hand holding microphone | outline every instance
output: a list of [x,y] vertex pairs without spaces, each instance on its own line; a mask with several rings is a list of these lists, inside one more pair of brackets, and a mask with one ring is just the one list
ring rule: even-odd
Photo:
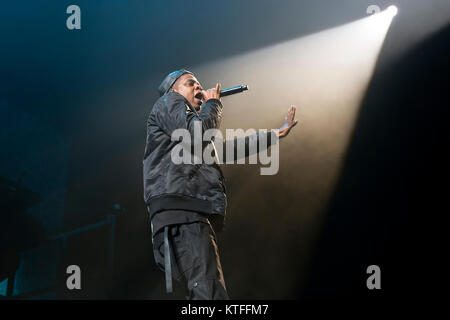
[[221,100],[220,99],[220,98],[226,96],[242,92],[248,90],[248,86],[246,85],[241,85],[229,88],[222,90],[220,90],[221,84],[217,83],[215,88],[202,91],[202,92],[204,99],[204,103],[208,100],[213,98]]
[[202,91],[203,97],[203,101],[206,102],[210,99],[216,99],[220,100],[220,89],[221,85],[218,83],[217,83],[215,88],[204,90]]

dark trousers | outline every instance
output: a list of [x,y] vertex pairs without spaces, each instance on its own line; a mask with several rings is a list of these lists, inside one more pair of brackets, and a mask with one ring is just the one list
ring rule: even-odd
[[[186,298],[192,300],[220,300],[229,299],[226,289],[221,265],[218,250],[215,232],[209,223],[199,222],[184,224],[178,224],[169,226],[169,238],[171,257],[172,277],[186,285],[187,293]],[[161,270],[165,271],[164,246],[164,228],[153,237],[153,248],[155,260]]]

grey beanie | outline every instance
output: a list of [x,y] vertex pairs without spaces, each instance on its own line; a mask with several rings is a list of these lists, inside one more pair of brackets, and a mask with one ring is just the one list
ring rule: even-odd
[[170,73],[170,74],[166,76],[159,86],[158,89],[160,96],[162,96],[167,93],[172,86],[178,78],[182,76],[184,74],[189,74],[193,75],[193,73],[189,71],[184,69],[180,69]]

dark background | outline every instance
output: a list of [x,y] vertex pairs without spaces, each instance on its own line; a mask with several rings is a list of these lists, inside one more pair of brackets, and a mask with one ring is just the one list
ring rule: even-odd
[[[2,241],[2,269],[14,269],[12,260],[22,261],[15,292],[37,298],[86,298],[165,299],[163,276],[153,263],[148,219],[142,196],[141,164],[145,139],[145,120],[151,106],[157,97],[156,88],[166,73],[180,67],[190,67],[333,27],[364,17],[367,5],[376,4],[383,8],[395,2],[400,10],[389,31],[372,80],[367,91],[337,186],[325,210],[323,227],[319,232],[317,246],[306,262],[296,257],[304,245],[297,240],[296,233],[301,231],[283,208],[293,208],[297,189],[285,182],[282,188],[268,184],[264,194],[252,195],[252,189],[238,190],[247,172],[241,168],[229,167],[230,233],[219,234],[225,278],[229,275],[230,296],[239,299],[284,299],[378,295],[392,296],[418,296],[434,292],[444,276],[441,226],[448,209],[448,111],[450,35],[450,9],[447,1],[298,1],[167,1],[161,2],[139,1],[17,1],[2,5],[0,9],[2,134],[1,176],[5,179],[2,195],[6,203],[11,196],[6,194],[24,171],[21,185],[49,200],[44,207],[27,209],[35,222],[24,225],[10,223],[10,214],[27,216],[26,209],[4,206],[1,223],[7,231]],[[108,233],[105,226],[70,239],[65,249],[48,249],[46,254],[38,253],[17,256],[12,252],[48,245],[48,237],[102,220],[108,212],[116,215],[114,274],[111,281],[107,272]],[[85,273],[82,291],[73,293],[63,289],[65,276],[63,266],[77,263]],[[378,264],[382,271],[382,290],[377,292],[366,290],[366,266]],[[70,31],[66,28],[66,7],[71,4],[79,4],[82,14],[82,30]],[[291,258],[278,263],[277,256],[280,249]],[[280,171],[295,168],[295,162],[285,162]],[[58,261],[52,272],[43,261]],[[247,218],[239,220],[237,209],[246,212]],[[177,288],[175,297],[182,298],[181,288]],[[236,196],[244,191],[249,197]]]

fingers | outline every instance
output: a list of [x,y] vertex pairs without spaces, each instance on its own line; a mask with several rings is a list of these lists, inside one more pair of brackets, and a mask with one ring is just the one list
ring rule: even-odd
[[290,110],[291,115],[292,113],[292,118],[293,118],[295,117],[296,107],[295,105],[291,105]]
[[288,110],[288,119],[289,127],[291,128],[298,124],[298,120],[293,120],[295,119],[296,107],[295,105],[291,105],[291,106]]
[[292,119],[293,121],[294,119],[293,126],[295,126],[298,122],[298,120],[294,120],[295,119],[296,107],[295,105],[291,105],[292,115]]
[[220,83],[217,83],[216,86],[216,92],[219,96],[220,93],[220,89],[221,87]]
[[220,91],[221,87],[220,83],[217,83],[215,87],[216,88],[212,88],[205,90],[202,91],[202,92],[204,99],[205,102],[209,100],[210,99],[219,99],[220,101]]
[[288,109],[288,113],[286,119],[290,125],[292,125],[295,117],[296,107],[295,105],[290,105],[292,106]]

